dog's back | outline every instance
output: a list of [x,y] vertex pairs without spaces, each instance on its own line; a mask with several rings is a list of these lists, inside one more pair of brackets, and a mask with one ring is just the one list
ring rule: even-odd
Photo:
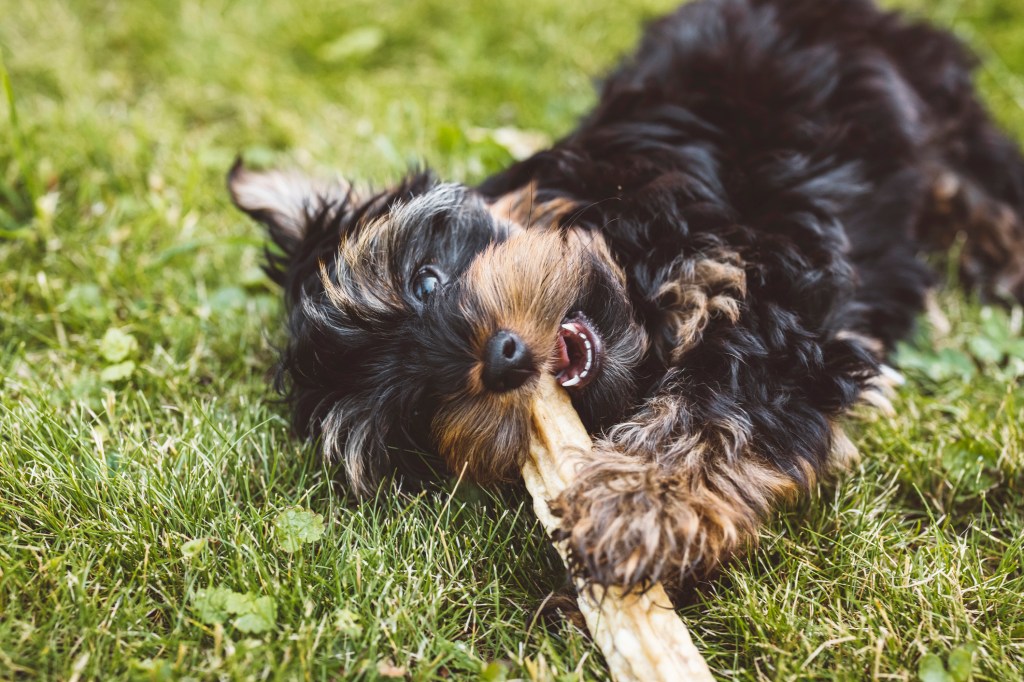
[[[656,215],[638,242],[635,230],[606,230],[614,246],[627,261],[644,252],[668,262],[681,252],[706,249],[705,243],[725,242],[774,252],[788,242],[808,287],[782,292],[787,305],[800,298],[822,309],[805,313],[834,322],[840,297],[853,297],[849,314],[841,323],[871,335],[887,347],[907,334],[934,276],[917,257],[919,249],[947,249],[961,230],[968,235],[961,265],[963,280],[989,297],[1024,298],[1024,165],[1017,145],[996,128],[973,90],[974,57],[953,35],[881,10],[865,0],[700,0],[650,25],[640,46],[604,83],[597,108],[558,146],[484,183],[485,192],[502,193],[528,178],[545,191],[594,203],[589,212],[614,218]],[[854,291],[844,291],[851,276],[831,255],[841,252],[857,273]],[[808,257],[821,268],[813,276],[802,261]]]

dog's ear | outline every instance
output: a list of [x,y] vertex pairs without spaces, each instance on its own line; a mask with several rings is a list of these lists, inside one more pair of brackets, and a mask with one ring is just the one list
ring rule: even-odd
[[331,212],[339,210],[350,198],[350,185],[340,180],[328,181],[308,176],[294,170],[277,170],[257,171],[246,168],[240,157],[234,164],[227,177],[227,185],[234,204],[240,209],[267,227],[272,238],[288,257],[293,256],[305,237],[311,220],[328,217]]

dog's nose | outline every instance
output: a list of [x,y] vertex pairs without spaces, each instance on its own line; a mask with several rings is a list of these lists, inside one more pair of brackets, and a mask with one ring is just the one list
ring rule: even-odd
[[487,343],[484,352],[483,383],[487,389],[497,392],[508,391],[522,386],[536,371],[532,355],[526,343],[515,333],[505,330],[499,330]]

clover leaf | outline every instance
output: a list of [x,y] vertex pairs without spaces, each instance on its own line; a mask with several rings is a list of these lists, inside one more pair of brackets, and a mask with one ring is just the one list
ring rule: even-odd
[[107,330],[99,345],[100,354],[109,364],[120,363],[136,353],[138,349],[138,343],[134,336],[119,329],[111,327]]
[[228,606],[228,601],[235,593],[230,589],[218,587],[197,590],[192,600],[192,606],[202,622],[209,624],[224,623],[230,613]]
[[240,631],[255,634],[269,631],[275,626],[277,617],[277,609],[275,600],[271,596],[256,597],[250,593],[245,595],[238,595],[238,599],[232,601],[233,609],[237,615],[232,624]]
[[109,365],[102,370],[100,374],[101,380],[107,383],[115,383],[126,380],[134,373],[137,364],[133,361],[130,360]]
[[180,549],[184,558],[188,559],[192,559],[201,554],[209,544],[209,539],[205,537],[202,537],[184,542]]
[[361,635],[363,631],[363,627],[359,622],[360,617],[357,613],[345,608],[339,608],[334,611],[334,623],[337,630],[342,633],[350,637],[357,637]]
[[197,590],[191,603],[200,620],[208,624],[224,623],[230,615],[235,615],[232,625],[241,632],[250,633],[261,633],[270,630],[276,625],[277,613],[276,601],[270,596],[258,596],[251,593],[238,593],[227,588],[214,587]]
[[299,550],[303,544],[315,542],[323,536],[325,529],[322,515],[299,508],[292,508],[281,512],[277,517],[274,524],[277,542],[282,550],[290,553]]

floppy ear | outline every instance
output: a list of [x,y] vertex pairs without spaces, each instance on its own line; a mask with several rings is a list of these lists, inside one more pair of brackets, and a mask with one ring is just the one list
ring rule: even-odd
[[342,180],[328,181],[311,177],[294,170],[255,171],[246,168],[239,157],[228,174],[227,185],[234,204],[240,209],[267,227],[272,238],[288,257],[293,256],[304,239],[311,219],[333,217],[329,214],[340,209],[349,197],[350,185]]

